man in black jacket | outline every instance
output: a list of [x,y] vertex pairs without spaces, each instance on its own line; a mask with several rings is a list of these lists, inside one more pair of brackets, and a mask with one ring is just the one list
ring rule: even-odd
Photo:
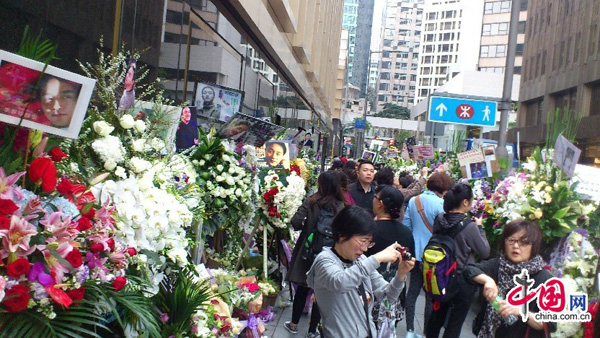
[[375,165],[370,161],[360,161],[357,170],[357,181],[347,187],[356,205],[372,213],[373,213],[373,201],[375,194],[376,185],[373,181],[375,174]]

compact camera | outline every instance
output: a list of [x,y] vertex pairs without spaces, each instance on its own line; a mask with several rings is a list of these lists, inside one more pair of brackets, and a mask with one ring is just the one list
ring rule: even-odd
[[395,249],[401,253],[402,260],[405,261],[411,260],[413,256],[412,255],[408,250],[408,248],[400,247],[402,248],[399,248]]

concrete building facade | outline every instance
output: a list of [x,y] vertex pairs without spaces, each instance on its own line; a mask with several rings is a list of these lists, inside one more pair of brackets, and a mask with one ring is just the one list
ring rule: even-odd
[[479,56],[483,16],[484,0],[425,0],[423,24],[422,28],[416,89],[416,102],[422,101],[456,74],[462,71],[477,70]]
[[361,96],[364,95],[369,75],[369,59],[373,19],[374,0],[346,0],[346,2],[358,2],[358,13],[356,25],[356,34],[352,62],[352,76],[349,76],[349,82],[361,89]]
[[421,35],[424,0],[407,0],[397,1],[387,0],[382,30],[381,49],[378,65],[379,78],[376,89],[377,97],[377,110],[381,109],[385,103],[391,103],[410,108],[415,102],[419,49]]
[[577,146],[582,149],[580,163],[600,165],[600,157],[600,77],[600,0],[578,0],[568,1],[546,0],[530,0],[528,7],[528,20],[525,39],[527,43],[523,55],[523,67],[519,97],[518,128],[509,130],[509,140],[514,140],[519,132],[524,155],[530,154],[534,147],[545,142],[548,123],[552,121],[552,112],[559,109],[577,112],[583,116],[577,135]]
[[348,30],[348,35],[347,44],[346,48],[348,52],[347,63],[347,69],[346,69],[348,81],[354,78],[354,61],[356,45],[356,34],[358,18],[358,6],[359,0],[344,0],[344,4],[342,24],[342,30]]
[[[485,72],[490,72],[503,73],[505,68],[506,58],[508,51],[509,29],[511,17],[511,10],[512,0],[485,0],[484,9],[481,42],[479,57],[478,70]],[[524,48],[528,0],[521,0],[518,30],[517,47],[514,70],[514,74],[521,74],[522,66],[522,59]]]

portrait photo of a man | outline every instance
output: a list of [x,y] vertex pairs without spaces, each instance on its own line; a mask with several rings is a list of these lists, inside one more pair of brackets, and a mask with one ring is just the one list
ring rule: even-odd
[[215,119],[219,119],[221,111],[221,105],[215,103],[215,98],[216,96],[215,89],[209,86],[207,86],[202,89],[201,93],[202,101],[201,115],[205,117]]
[[42,114],[46,119],[48,124],[57,128],[68,128],[71,122],[79,95],[81,89],[81,85],[73,82],[50,75],[45,74],[40,83],[39,97],[42,107]]
[[278,141],[270,141],[265,144],[265,156],[263,160],[264,164],[264,167],[272,169],[281,169],[288,170],[290,166],[290,161],[288,145],[286,142]]

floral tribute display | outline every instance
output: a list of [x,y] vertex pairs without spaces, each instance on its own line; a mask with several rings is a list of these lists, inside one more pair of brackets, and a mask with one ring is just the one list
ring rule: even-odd
[[535,221],[541,226],[545,242],[549,243],[565,236],[577,227],[585,227],[589,222],[589,215],[598,207],[582,199],[574,190],[571,184],[561,175],[561,171],[552,160],[552,150],[548,150],[544,160],[539,149],[523,165],[523,171],[515,173],[498,182],[492,193],[492,185],[486,180],[473,181],[476,198],[474,205],[473,214],[483,212],[485,229],[490,242],[496,242],[502,232],[503,225],[511,221],[523,218]]
[[264,215],[270,223],[279,228],[289,228],[291,219],[303,202],[305,195],[305,182],[303,178],[298,175],[296,171],[292,171],[289,175],[282,177],[271,169],[265,176],[261,185],[261,192],[263,193],[261,201],[261,205]]

